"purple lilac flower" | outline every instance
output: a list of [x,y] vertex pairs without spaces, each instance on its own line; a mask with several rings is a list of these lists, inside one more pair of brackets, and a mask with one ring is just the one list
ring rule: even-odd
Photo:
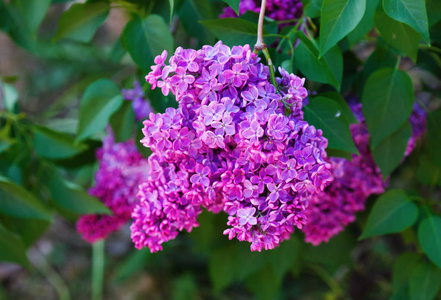
[[[145,98],[144,92],[139,82],[135,80],[133,89],[124,89],[121,91],[123,96],[125,100],[132,101],[132,106],[135,113],[136,120],[142,120],[148,117],[153,110],[148,99]],[[156,60],[159,61],[161,60]]]
[[120,229],[125,224],[129,221],[132,212],[135,206],[139,201],[136,195],[138,192],[138,185],[142,182],[146,180],[149,172],[149,166],[144,158],[138,152],[133,139],[122,143],[114,143],[114,139],[111,132],[104,139],[102,148],[98,149],[97,156],[99,163],[99,168],[95,175],[95,185],[88,191],[91,195],[96,197],[101,201],[112,211],[112,215],[85,215],[79,218],[76,226],[77,230],[86,241],[92,243],[97,240],[106,238],[109,234]]
[[[352,161],[341,158],[331,158],[327,160],[332,164],[332,169],[334,180],[323,192],[313,195],[310,200],[308,210],[306,214],[308,221],[303,230],[305,234],[305,241],[317,245],[323,242],[328,242],[330,238],[336,235],[343,230],[347,225],[355,220],[355,214],[365,209],[365,202],[370,195],[379,194],[383,193],[387,183],[382,181],[382,177],[379,169],[375,163],[369,149],[369,135],[362,112],[361,104],[351,103],[351,107],[360,124],[351,124],[351,129],[352,135],[360,155],[352,155]],[[415,140],[425,131],[425,119],[424,112],[415,107],[410,119],[413,129],[413,133],[411,138],[408,143],[408,147],[406,151],[406,156],[410,153],[415,145]]]
[[[303,13],[303,8],[301,0],[268,0],[266,4],[266,16],[272,19],[279,21],[297,19],[301,17]],[[241,15],[248,11],[252,11],[256,13],[260,12],[261,0],[241,0],[239,7],[239,15]],[[218,17],[223,18],[234,18],[238,16],[230,6],[224,8],[223,13]]]
[[[151,149],[153,153],[148,160],[151,170],[149,176],[140,186],[138,196],[140,202],[133,212],[132,239],[136,248],[149,247],[152,252],[162,250],[162,243],[174,238],[184,229],[190,231],[198,225],[197,218],[203,207],[215,213],[223,210],[229,215],[225,235],[250,242],[252,251],[275,248],[284,240],[289,238],[295,227],[302,228],[306,222],[305,214],[308,200],[313,194],[322,191],[332,179],[330,171],[331,165],[326,159],[327,140],[322,136],[323,132],[303,121],[302,102],[307,93],[303,86],[304,80],[281,69],[281,76],[277,77],[280,94],[275,94],[275,88],[270,84],[269,70],[250,49],[249,45],[230,48],[219,42],[214,46],[206,46],[197,51],[178,48],[166,66],[164,53],[157,58],[158,63],[146,77],[153,87],[164,87],[165,82],[171,83],[162,93],[173,92],[179,104],[177,109],[169,107],[165,114],[150,114],[150,118],[144,121],[142,144]],[[291,112],[287,115],[282,100],[292,104]],[[191,74],[192,79],[185,81],[185,74]],[[271,140],[274,147],[264,146]],[[303,163],[298,163],[297,153]],[[261,104],[265,109],[257,109]]]

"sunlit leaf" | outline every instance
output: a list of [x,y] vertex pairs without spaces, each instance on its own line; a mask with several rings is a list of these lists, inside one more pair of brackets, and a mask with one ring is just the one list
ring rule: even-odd
[[63,38],[68,38],[77,41],[86,43],[90,41],[98,28],[106,20],[109,10],[109,4],[105,1],[93,1],[95,2],[79,3],[75,3],[65,12],[61,16],[59,20],[57,30],[53,39],[57,40]]
[[111,115],[119,108],[123,101],[123,98],[117,85],[108,79],[101,79],[94,82],[88,86],[83,95],[81,100],[79,122],[77,132],[77,140],[83,140],[104,129]]

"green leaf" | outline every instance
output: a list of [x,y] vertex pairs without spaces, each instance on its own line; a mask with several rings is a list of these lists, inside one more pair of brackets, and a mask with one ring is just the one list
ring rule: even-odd
[[213,44],[215,40],[214,37],[208,29],[198,22],[198,21],[213,19],[214,15],[212,9],[212,5],[209,0],[185,0],[182,5],[178,12],[180,20],[185,30],[190,36],[198,39],[199,43],[198,47],[202,47],[202,45],[209,45]]
[[34,32],[38,32],[39,27],[41,23],[45,16],[50,4],[51,4],[51,0],[14,0],[10,3],[17,7],[18,11],[21,13],[28,24],[30,29]]
[[269,254],[270,263],[274,270],[277,276],[277,281],[282,281],[286,272],[292,268],[294,264],[301,264],[301,251],[302,243],[296,238],[293,236],[288,240],[283,242],[280,246],[272,250]]
[[343,76],[343,57],[342,53],[340,49],[336,44],[335,46],[329,49],[323,57],[325,59],[329,66],[331,71],[336,79],[338,83],[338,87],[340,88]]
[[111,115],[119,108],[123,101],[123,98],[119,89],[114,82],[108,79],[101,79],[94,82],[88,86],[83,95],[81,100],[79,122],[77,132],[77,140],[83,140],[104,129]]
[[7,229],[16,234],[21,238],[26,248],[34,244],[47,230],[51,224],[49,221],[44,220],[32,219],[28,219],[24,222],[22,218],[18,218],[9,216],[0,215],[0,222],[4,222],[3,223]]
[[19,264],[29,268],[30,266],[28,259],[26,255],[26,250],[24,245],[21,239],[7,230],[0,221],[0,261],[7,261]]
[[304,244],[302,255],[303,253],[302,261],[303,261],[309,264],[311,263],[315,264],[319,263],[330,267],[334,269],[340,268],[343,265],[350,265],[353,259],[351,255],[352,250],[356,246],[354,237],[349,230],[345,230],[332,238],[329,242],[314,246],[308,243]]
[[0,29],[9,35],[12,40],[20,46],[32,52],[35,50],[35,45],[30,30],[25,21],[22,15],[18,12],[16,8],[10,5],[6,5],[4,1],[0,1]]
[[253,274],[248,277],[246,283],[248,288],[254,295],[255,299],[275,299],[280,291],[281,284],[281,280],[278,280],[278,277],[274,269],[271,265],[266,265],[263,269]]
[[128,140],[133,137],[134,132],[135,116],[132,106],[132,101],[124,101],[119,110],[110,117],[110,122],[116,143],[122,142]]
[[150,66],[154,64],[154,58],[165,50],[167,50],[169,57],[173,52],[173,38],[169,28],[163,19],[157,15],[150,15],[142,20],[140,18],[136,17],[125,25],[122,37],[124,45],[135,63],[145,72],[150,71]]
[[325,58],[319,58],[319,52],[317,47],[312,41],[308,39],[302,31],[298,31],[297,36],[301,41],[295,49],[294,58],[296,67],[310,80],[322,83],[326,83],[332,85],[338,89],[340,88],[338,79],[337,79],[332,71],[330,66]]
[[140,153],[145,157],[143,158],[148,158],[152,153],[151,149],[147,147],[144,146],[140,141],[145,137],[142,131],[143,126],[142,122],[138,122],[135,135],[135,144],[139,153]]
[[428,113],[426,117],[427,123],[427,137],[429,149],[429,154],[433,162],[439,167],[441,167],[441,154],[440,156],[441,150],[441,107],[436,110]]
[[239,10],[240,0],[222,0],[231,7],[235,12],[238,17],[239,15]]
[[55,131],[41,126],[34,126],[34,134],[33,141],[34,149],[38,155],[45,158],[54,159],[62,159],[71,157],[80,153],[87,149],[89,147],[85,144],[81,143],[75,143],[75,139],[71,136],[67,134],[60,132]]
[[320,56],[322,56],[332,47],[354,29],[363,17],[366,7],[366,0],[324,0],[322,6],[321,12],[320,37]]
[[385,13],[382,11],[378,11],[375,15],[375,24],[378,30],[387,43],[406,54],[416,63],[417,58],[418,50],[420,39],[420,34],[411,27],[404,23],[395,20],[391,18]]
[[64,11],[59,20],[57,30],[53,39],[57,40],[63,38],[68,38],[77,41],[86,43],[90,42],[99,26],[104,22],[107,17],[109,10],[109,4],[104,1],[94,1],[96,2],[78,3],[73,4],[65,13]]
[[234,281],[234,275],[233,270],[235,269],[234,260],[234,247],[230,246],[231,247],[219,249],[213,252],[210,258],[208,266],[210,277],[213,284],[213,288],[216,293],[218,293]]
[[421,221],[418,230],[418,239],[424,251],[431,261],[441,268],[441,217],[433,215],[430,215]]
[[441,2],[438,0],[426,0],[426,5],[429,23],[429,27],[431,27],[440,21],[441,21]]
[[140,250],[135,250],[131,255],[126,258],[118,268],[114,279],[118,282],[122,282],[143,269],[151,258],[152,258],[152,254],[151,254],[149,249],[145,248]]
[[147,95],[154,110],[159,113],[164,113],[167,108],[169,107],[173,107],[177,108],[178,106],[178,102],[176,101],[176,97],[171,93],[170,92],[168,96],[164,96],[159,88],[155,88],[157,89],[150,90]]
[[71,183],[64,181],[61,177],[59,173],[54,170],[51,174],[53,174],[52,178],[48,182],[48,187],[50,191],[53,201],[57,204],[62,208],[75,213],[80,214],[111,214],[110,210],[101,202],[96,198],[91,196],[86,192],[79,187]]
[[375,148],[382,141],[400,128],[409,117],[412,111],[414,100],[414,93],[412,81],[407,73],[391,68],[383,68],[372,74],[368,79],[364,88],[362,98],[363,112],[370,135],[370,140],[371,148]]
[[441,286],[441,270],[429,262],[421,261],[416,267],[410,276],[410,299],[413,300],[425,299],[430,300],[434,299],[438,292]]
[[412,226],[416,221],[418,214],[417,206],[411,201],[403,190],[394,189],[396,190],[389,190],[378,198],[373,207],[368,217],[367,222],[360,239],[363,239],[374,236],[400,232]]
[[[257,24],[253,22],[244,19],[234,18],[221,18],[223,19],[199,21],[200,23],[209,29],[218,39],[222,40],[223,44],[227,45],[231,47],[237,45],[243,45],[248,44],[252,46],[256,40]],[[263,31],[264,37],[269,33],[264,27]]]
[[425,0],[383,0],[383,7],[386,13],[392,18],[400,22],[405,23],[413,28],[422,35],[428,44],[430,44],[429,30],[428,25],[428,19],[426,11]]
[[358,154],[358,152],[353,142],[351,133],[349,129],[349,123],[342,113],[340,106],[333,100],[328,98],[319,96],[311,99],[309,104],[304,107],[304,116],[306,121],[310,124],[323,131],[323,135],[328,139],[329,148],[346,151]]
[[412,127],[410,122],[406,121],[403,126],[394,133],[385,139],[372,150],[372,154],[374,159],[376,163],[380,169],[384,179],[388,177],[391,172],[402,162],[409,140],[412,134]]
[[374,15],[377,7],[380,0],[368,0],[370,1],[366,1],[366,10],[363,17],[354,30],[351,31],[348,35],[348,37],[349,45],[352,46],[358,41],[362,38],[373,28],[374,24]]
[[[328,98],[334,100],[340,107],[342,113],[346,118],[350,124],[354,124],[359,123],[352,110],[345,99],[342,97],[340,93],[334,92],[324,92],[316,95]],[[313,99],[316,96],[312,96]]]
[[326,151],[328,157],[338,157],[345,158],[348,160],[352,161],[352,156],[351,152],[347,152],[347,151],[333,149],[327,148]]
[[390,68],[394,67],[396,63],[396,59],[394,55],[387,49],[378,44],[375,49],[365,62],[362,73],[363,79],[363,85],[369,77],[373,73],[382,68]]
[[402,299],[409,299],[409,280],[415,268],[418,264],[421,259],[420,255],[410,252],[406,252],[398,257],[394,263],[392,276],[393,294],[392,298],[397,300]]
[[0,210],[1,214],[23,218],[27,218],[44,220],[52,222],[52,217],[49,211],[30,193],[22,187],[14,183],[5,177],[0,175]]

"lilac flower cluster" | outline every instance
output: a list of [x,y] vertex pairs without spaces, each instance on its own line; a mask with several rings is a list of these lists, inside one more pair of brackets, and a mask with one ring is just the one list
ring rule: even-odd
[[[365,209],[365,202],[370,195],[379,194],[383,193],[387,183],[382,181],[382,177],[379,169],[375,163],[369,149],[369,134],[364,119],[361,108],[361,104],[351,104],[352,110],[360,123],[356,124],[351,124],[351,130],[354,141],[360,155],[352,155],[352,161],[342,158],[337,158],[333,157],[328,160],[332,165],[332,171],[334,180],[322,193],[314,195],[310,200],[308,210],[306,214],[308,221],[303,230],[305,234],[305,241],[314,245],[318,245],[323,242],[328,242],[330,238],[336,235],[344,229],[347,225],[355,220],[355,213]],[[413,127],[413,133],[411,138],[408,143],[408,147],[406,151],[406,156],[412,151],[415,145],[415,140],[425,131],[425,120],[424,111],[415,108],[410,119]]]
[[[99,239],[105,238],[111,233],[120,229],[129,220],[136,203],[138,202],[136,195],[138,191],[138,185],[147,178],[149,167],[145,158],[138,152],[133,139],[120,143],[115,143],[112,131],[109,126],[107,131],[107,135],[103,140],[103,146],[97,152],[97,158],[99,162],[99,168],[95,175],[95,185],[89,190],[89,194],[96,197],[108,207],[111,211],[113,215],[85,215],[80,218],[77,223],[77,230],[87,242],[92,243]],[[121,91],[125,100],[132,101],[132,106],[137,120],[141,120],[146,118],[152,110],[149,102],[145,97],[139,82],[135,81],[133,89],[124,89]]]
[[95,185],[89,190],[89,194],[96,197],[108,207],[111,211],[112,215],[97,214],[91,215],[85,215],[79,218],[77,225],[77,231],[82,235],[83,239],[91,243],[97,240],[105,238],[111,233],[118,230],[130,220],[131,213],[138,201],[136,195],[138,191],[138,185],[147,178],[149,171],[149,167],[145,158],[138,152],[133,139],[125,142],[115,143],[112,133],[110,131],[103,141],[103,147],[97,150],[97,156],[99,163],[99,168],[95,175]]
[[[154,152],[149,158],[150,172],[148,179],[140,185],[138,196],[140,200],[133,213],[132,239],[138,249],[148,246],[152,252],[162,250],[162,243],[175,238],[182,229],[189,231],[198,226],[197,219],[203,208],[216,213],[222,210],[228,213],[228,228],[223,232],[231,239],[235,237],[251,242],[251,250],[272,249],[289,236],[295,227],[301,228],[305,223],[305,210],[309,196],[320,191],[332,180],[330,171],[331,165],[325,161],[327,141],[318,130],[303,120],[302,100],[308,95],[302,79],[279,68],[281,76],[277,78],[278,90],[269,82],[269,70],[251,50],[248,45],[229,48],[219,42],[214,46],[204,46],[201,50],[183,49],[179,47],[166,65],[167,51],[155,58],[155,65],[145,79],[153,86],[161,88],[164,95],[172,91],[179,103],[178,109],[168,108],[164,114],[152,114],[144,123],[142,144]],[[285,105],[291,109],[285,114]]]
[[[303,8],[301,0],[268,0],[266,4],[266,16],[270,18],[278,21],[296,19],[302,17],[303,12]],[[239,15],[241,15],[248,11],[252,11],[258,13],[260,12],[260,0],[241,0],[239,7]],[[229,7],[224,8],[223,13],[218,17],[223,18],[233,18],[237,16],[233,9]]]
[[132,101],[132,106],[135,113],[136,120],[139,121],[147,118],[150,112],[154,111],[153,110],[148,99],[145,98],[144,92],[139,82],[135,80],[133,89],[123,89],[121,92],[125,100]]

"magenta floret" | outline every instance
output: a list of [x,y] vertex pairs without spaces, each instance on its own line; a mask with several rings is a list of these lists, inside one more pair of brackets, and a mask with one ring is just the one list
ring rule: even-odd
[[[196,219],[203,207],[216,213],[223,210],[228,214],[228,228],[223,232],[231,239],[235,237],[250,242],[252,251],[275,248],[294,231],[294,227],[302,228],[305,223],[305,210],[310,196],[321,191],[332,179],[330,171],[331,164],[325,161],[327,141],[321,132],[303,120],[302,100],[308,95],[302,79],[279,68],[281,76],[277,78],[278,90],[270,83],[268,67],[263,65],[248,45],[230,48],[219,42],[214,46],[206,46],[197,51],[179,47],[166,65],[167,52],[155,58],[156,64],[145,78],[154,87],[159,86],[165,96],[170,92],[175,95],[179,105],[178,109],[168,108],[164,114],[150,114],[150,118],[144,121],[142,144],[152,150],[153,154],[148,160],[151,170],[149,178],[141,185],[138,195],[140,202],[133,213],[132,238],[137,248],[149,247],[152,252],[162,249],[162,243],[174,238],[183,229],[189,231],[198,225]],[[291,110],[286,116],[284,103],[290,106]]]

